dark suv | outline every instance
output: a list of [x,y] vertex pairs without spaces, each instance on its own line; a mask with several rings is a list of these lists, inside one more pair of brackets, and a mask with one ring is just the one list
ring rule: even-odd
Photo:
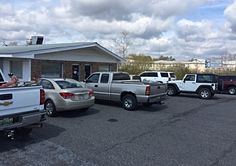
[[219,78],[219,84],[218,82],[219,87],[220,88],[218,88],[220,92],[226,92],[232,95],[235,95],[236,93],[236,76],[232,76],[233,75],[229,76],[221,76],[217,77]]

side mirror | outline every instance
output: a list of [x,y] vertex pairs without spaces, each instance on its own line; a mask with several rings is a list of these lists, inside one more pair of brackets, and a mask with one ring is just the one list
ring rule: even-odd
[[184,79],[183,81],[185,84],[186,80],[186,79]]

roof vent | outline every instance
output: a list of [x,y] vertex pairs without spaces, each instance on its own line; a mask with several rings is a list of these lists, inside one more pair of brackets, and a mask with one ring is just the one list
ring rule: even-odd
[[31,37],[27,42],[28,45],[42,45],[43,43],[43,41],[44,37],[42,36],[31,36]]

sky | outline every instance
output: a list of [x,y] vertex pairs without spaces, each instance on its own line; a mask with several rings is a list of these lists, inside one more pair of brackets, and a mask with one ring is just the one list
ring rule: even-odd
[[131,1],[123,0],[30,0],[0,0],[0,45],[4,43],[16,42],[20,45],[26,44],[26,40],[35,35],[44,35],[44,44],[80,42],[97,42],[103,46],[119,55],[117,42],[122,39],[122,32],[126,32],[129,42],[128,53],[149,55],[153,57],[157,57],[161,55],[174,57],[175,59],[188,60],[193,58],[204,59],[211,57],[219,57],[231,54],[236,54],[236,0],[151,0],[147,1],[141,0],[133,0]]

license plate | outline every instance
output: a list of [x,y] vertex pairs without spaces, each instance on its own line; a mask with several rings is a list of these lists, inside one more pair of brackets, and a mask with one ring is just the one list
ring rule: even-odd
[[79,100],[84,100],[88,99],[88,95],[87,94],[85,95],[80,95],[76,96],[76,99]]
[[0,125],[6,125],[13,124],[13,118],[5,118],[0,120]]

